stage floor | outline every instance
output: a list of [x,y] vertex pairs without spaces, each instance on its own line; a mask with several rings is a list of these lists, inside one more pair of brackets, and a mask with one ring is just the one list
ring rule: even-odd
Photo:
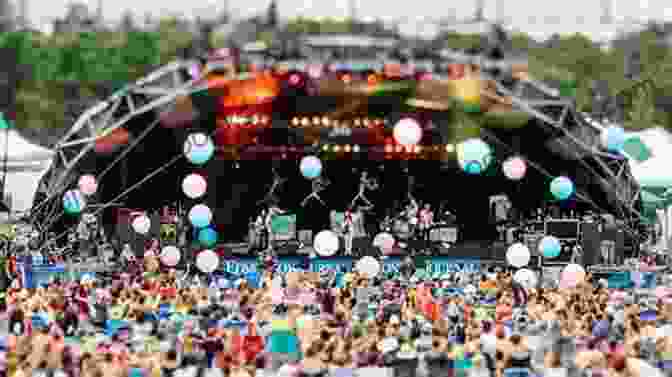
[[[432,242],[432,252],[431,256],[438,256],[460,258],[472,258],[491,261],[506,261],[506,256],[507,246],[504,242],[472,241],[460,242],[450,248],[446,248],[437,242]],[[255,251],[250,250],[248,243],[225,243],[217,246],[216,249],[221,255],[225,255],[245,257],[256,255]],[[309,244],[300,249],[298,241],[291,240],[282,242],[277,249],[278,256],[299,256],[308,255],[314,250]],[[360,255],[379,255],[378,251],[372,245],[372,240],[369,238],[360,238],[353,241],[353,248],[358,251],[355,256]],[[407,253],[402,252],[389,255],[393,256],[400,256],[407,255]],[[339,250],[336,256],[345,256],[343,250]]]

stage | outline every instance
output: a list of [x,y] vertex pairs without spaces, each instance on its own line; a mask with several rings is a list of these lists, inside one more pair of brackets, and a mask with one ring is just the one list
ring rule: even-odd
[[[459,242],[448,248],[444,247],[441,242],[432,242],[430,248],[431,256],[436,256],[466,259],[476,259],[484,261],[497,262],[505,262],[506,257],[507,245],[503,242],[482,242],[467,241],[463,242]],[[295,257],[308,255],[315,250],[308,243],[301,248],[298,240],[281,241],[276,249],[277,255],[285,257]],[[248,243],[225,243],[217,246],[216,250],[220,256],[248,257],[252,256],[256,256],[256,251],[250,250]],[[361,237],[354,240],[353,245],[353,256],[362,256],[366,255],[377,256],[381,254],[373,245],[373,239],[370,237]],[[422,241],[409,241],[407,250],[418,249],[422,246]],[[401,256],[411,254],[402,250],[389,256]],[[338,250],[337,255],[344,256],[344,250]]]

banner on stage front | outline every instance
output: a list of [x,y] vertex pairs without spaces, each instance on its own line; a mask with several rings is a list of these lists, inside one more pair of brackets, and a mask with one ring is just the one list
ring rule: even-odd
[[[442,256],[440,257],[426,258],[424,262],[425,270],[432,275],[459,272],[476,272],[480,271],[480,262],[476,259],[459,259]],[[356,260],[350,257],[327,258],[310,259],[310,271],[317,272],[329,270],[336,272],[350,272],[353,270]],[[250,257],[224,261],[221,265],[222,272],[240,275],[251,273],[257,271],[257,263],[256,259]],[[279,261],[278,269],[280,273],[303,271],[300,267],[302,260],[300,257],[281,257]],[[385,275],[398,275],[400,271],[401,258],[397,257],[390,257],[383,260],[382,265],[382,273]]]

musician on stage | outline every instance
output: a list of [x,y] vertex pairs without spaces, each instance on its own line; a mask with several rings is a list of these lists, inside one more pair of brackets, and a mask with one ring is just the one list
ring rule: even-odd
[[263,250],[268,247],[268,234],[266,231],[265,223],[267,211],[262,208],[259,214],[256,218],[252,225],[253,227],[253,231],[256,235],[256,240],[251,247],[255,249]]
[[415,234],[417,229],[418,223],[418,218],[420,206],[414,197],[409,193],[408,196],[409,202],[406,206],[404,211],[404,215],[409,225],[411,234]]
[[343,232],[345,244],[345,255],[352,255],[353,241],[355,237],[361,237],[366,236],[366,233],[364,221],[364,212],[373,208],[371,204],[370,206],[362,206],[350,207],[345,211],[344,215]]
[[352,207],[350,207],[344,212],[343,230],[345,250],[345,255],[352,256],[352,249],[354,237],[354,231],[355,223],[357,214],[354,212]]
[[272,228],[272,221],[275,216],[283,214],[285,211],[279,208],[276,203],[271,203],[267,209],[265,218],[264,223],[265,229],[268,236],[268,243],[266,251],[270,251],[274,250],[275,233]]
[[422,240],[426,248],[429,244],[430,238],[430,230],[434,223],[434,215],[430,203],[425,203],[423,207],[419,212],[419,229]]

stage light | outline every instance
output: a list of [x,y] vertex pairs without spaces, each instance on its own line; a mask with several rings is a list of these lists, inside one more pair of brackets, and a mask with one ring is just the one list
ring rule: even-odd
[[322,118],[322,125],[326,127],[329,126],[330,122],[329,118],[325,116],[325,117]]
[[262,123],[263,124],[265,125],[270,123],[270,117],[267,115],[262,115],[261,119]]
[[292,124],[294,127],[298,127],[300,123],[299,119],[297,117],[293,117],[295,118],[292,118]]
[[410,153],[414,152],[414,150],[413,145],[405,145],[407,146],[403,146],[406,153]]
[[360,146],[358,145],[354,145],[353,148],[353,152],[358,153],[360,150]]
[[329,150],[329,146],[330,145],[326,144],[322,146],[322,150],[326,152],[330,151]]
[[367,129],[370,125],[371,124],[369,119],[368,118],[364,118],[363,123],[364,127],[367,127]]
[[339,152],[340,150],[340,146],[338,145],[334,145],[333,150],[335,152]]
[[455,150],[455,148],[453,144],[447,144],[445,147],[446,152],[451,153],[453,153]]
[[414,147],[414,151],[417,155],[418,154],[422,152],[422,146],[418,145],[415,145]]
[[356,118],[354,121],[354,123],[355,127],[359,127],[361,126],[361,122],[359,118]]
[[320,118],[316,116],[314,117],[313,118],[313,125],[314,125],[318,126],[320,123]]
[[254,114],[252,118],[252,122],[255,126],[256,125],[260,123],[260,119],[258,115]]
[[376,75],[374,74],[370,74],[367,78],[367,80],[368,84],[373,86],[374,85],[378,84],[378,79]]
[[345,84],[350,84],[352,80],[352,76],[348,74],[344,74],[341,79]]
[[404,150],[403,146],[399,145],[397,145],[395,149],[396,152],[399,153],[403,152],[403,148]]
[[301,122],[301,125],[304,127],[306,127],[310,125],[310,120],[306,117],[304,117]]
[[299,86],[301,83],[301,77],[297,74],[292,74],[291,76],[290,74],[289,81],[290,85],[295,86]]
[[385,153],[391,153],[395,150],[393,150],[393,146],[389,144],[386,144],[385,147]]
[[336,128],[339,127],[340,121],[336,119],[331,122],[331,126],[332,128]]
[[351,152],[351,147],[348,143],[348,145],[345,145],[344,150],[344,151],[348,153]]

